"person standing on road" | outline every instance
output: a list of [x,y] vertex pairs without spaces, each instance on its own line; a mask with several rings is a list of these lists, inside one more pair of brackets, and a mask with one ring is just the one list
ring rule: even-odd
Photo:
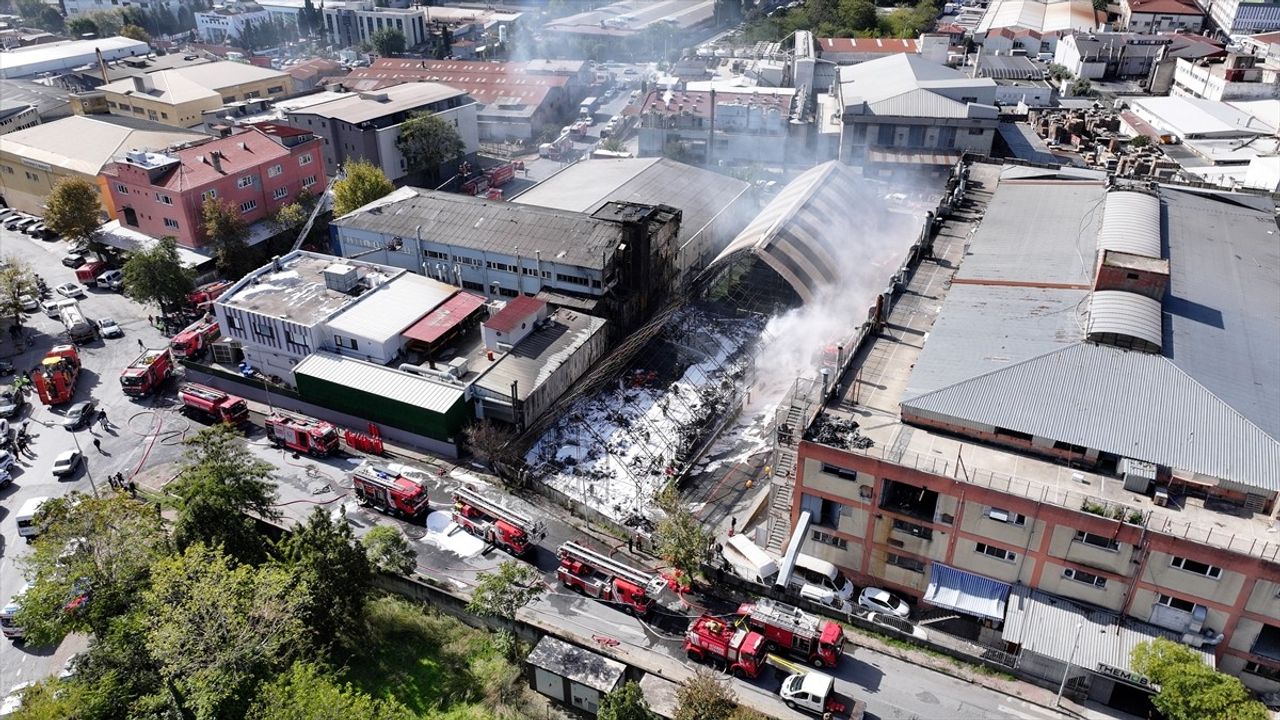
[[101,454],[103,453],[101,446],[101,439],[96,437],[93,440],[93,444],[96,450]]
[[145,345],[142,339],[138,338],[137,340],[139,348],[143,350],[145,350]]
[[107,414],[105,409],[99,409],[99,417],[100,425],[103,430],[106,430],[109,424]]

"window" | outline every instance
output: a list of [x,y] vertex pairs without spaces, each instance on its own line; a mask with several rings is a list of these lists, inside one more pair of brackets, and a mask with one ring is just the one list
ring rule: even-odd
[[970,135],[981,135],[985,133],[984,129],[980,128],[969,128],[966,132]]
[[1024,526],[1026,522],[1026,516],[1018,513],[1012,513],[1006,510],[994,507],[991,507],[986,514],[991,519],[1000,522],[1020,526]]
[[161,117],[164,119],[168,119],[168,114],[165,112],[161,112]]
[[245,329],[242,323],[238,316],[228,314],[226,317],[228,326],[230,329],[241,330]]
[[179,228],[179,224],[177,220],[165,217],[163,221],[166,228],[177,229]]
[[242,213],[246,213],[256,209],[257,205],[256,200],[249,200],[241,203],[240,208]]
[[926,527],[895,518],[892,524],[892,530],[901,532],[926,540],[932,540],[932,530]]
[[202,200],[207,200],[217,198],[217,193],[216,189],[210,189],[210,190],[203,192],[201,196]]
[[888,553],[886,560],[887,564],[905,569],[917,573],[923,573],[925,566],[923,562],[911,557]]
[[1060,450],[1083,456],[1087,453],[1088,449],[1084,446],[1074,444],[1060,441],[1056,441],[1053,446],[1055,450]]
[[339,335],[335,335],[335,344],[341,348],[347,348],[353,350],[358,350],[358,343],[356,339],[348,339]]
[[1196,603],[1172,596],[1160,594],[1157,599],[1157,603],[1163,605],[1192,614],[1198,606]]
[[1107,580],[1100,576],[1080,570],[1072,568],[1066,568],[1063,572],[1063,577],[1081,583],[1091,585],[1097,588],[1102,589],[1106,588]]
[[252,330],[254,334],[260,337],[268,339],[272,339],[275,337],[274,328],[270,325],[251,323]]
[[312,153],[306,153],[299,156],[298,161],[299,166],[304,166],[310,164],[313,160]]
[[484,286],[480,283],[469,281],[464,280],[462,283],[463,288],[470,290],[483,292],[485,290]]
[[1019,440],[1030,444],[1034,438],[1031,434],[999,427],[995,427],[995,436],[1000,437],[1009,438]]
[[313,176],[309,176],[303,180],[302,185],[305,188],[311,187],[312,185],[316,184],[317,180],[316,175],[311,175]]
[[1219,567],[1182,557],[1174,556],[1171,561],[1171,566],[1185,571],[1205,576],[1216,580],[1220,578],[1223,570]]
[[156,193],[156,197],[157,201],[163,204],[169,205],[173,205],[173,200],[171,196],[159,193]]
[[556,273],[556,281],[583,286],[587,286],[589,283],[588,279],[583,277],[573,276]]
[[822,473],[833,475],[847,480],[856,481],[858,478],[856,471],[844,468],[826,463],[822,463]]
[[449,260],[449,256],[447,252],[443,252],[428,250],[425,251],[425,255],[430,258],[442,260]]
[[513,298],[519,296],[519,294],[516,290],[503,287],[498,287],[498,295],[505,297],[511,297]]
[[285,339],[287,343],[292,345],[307,346],[307,338],[300,334],[286,329],[284,332]]
[[270,94],[277,94],[283,92],[283,86],[272,86],[267,88],[267,92]]
[[288,196],[288,188],[283,186],[273,191],[272,197],[276,200],[282,199]]
[[137,212],[132,208],[126,207],[122,209],[125,223],[136,228],[138,224]]
[[273,178],[278,176],[283,173],[283,168],[281,164],[277,164],[268,168],[268,177]]
[[847,549],[849,543],[845,539],[837,537],[833,535],[816,530],[814,530],[812,536],[813,540],[820,543],[833,546],[843,550]]
[[237,184],[237,188],[245,188],[254,185],[255,181],[255,176],[251,175],[247,175],[242,177],[238,179]]
[[118,183],[115,186],[116,191],[122,194],[128,194],[128,187],[122,184]]
[[997,558],[1005,561],[1012,562],[1016,560],[1016,554],[1010,551],[980,542],[975,544],[975,552]]
[[1118,551],[1119,545],[1115,540],[1106,537],[1083,531],[1077,531],[1074,538],[1075,542],[1079,542],[1110,551]]
[[1275,681],[1280,681],[1280,668],[1263,665],[1254,661],[1248,661],[1244,667],[1244,672],[1260,677]]

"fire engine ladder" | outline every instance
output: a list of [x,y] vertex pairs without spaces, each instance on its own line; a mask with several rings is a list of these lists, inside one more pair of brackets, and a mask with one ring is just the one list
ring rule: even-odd
[[600,571],[626,580],[653,592],[664,583],[660,575],[645,573],[625,565],[579,545],[574,542],[570,541],[563,544],[560,549],[560,554],[582,561]]
[[793,634],[816,638],[818,634],[818,624],[815,617],[804,613],[798,609],[793,608],[794,613],[763,600],[756,601],[752,614],[768,620],[769,624],[784,628]]
[[181,387],[181,392],[194,396],[209,402],[214,403],[219,401],[226,397],[226,393],[188,384]]
[[464,487],[457,489],[454,493],[455,498],[478,509],[493,518],[505,521],[523,530],[530,535],[537,535],[541,530],[541,524],[521,514],[488,500],[474,491]]

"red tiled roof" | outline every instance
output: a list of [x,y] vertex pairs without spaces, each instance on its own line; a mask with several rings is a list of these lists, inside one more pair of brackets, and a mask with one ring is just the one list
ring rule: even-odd
[[[183,149],[165,153],[178,159],[180,165],[152,184],[154,187],[170,189],[179,192],[208,184],[223,177],[243,172],[267,161],[289,157],[291,152],[258,128],[248,127],[225,138],[217,138]],[[214,151],[219,153],[219,169],[215,169],[210,158]],[[112,168],[103,172],[113,176]]]
[[258,122],[248,124],[249,127],[253,127],[270,136],[277,137],[295,137],[314,134],[310,131],[296,128],[283,124],[271,122]]
[[437,341],[484,306],[485,302],[484,298],[465,292],[458,292],[449,299],[428,313],[403,333],[404,337],[430,344]]
[[1248,38],[1262,44],[1280,43],[1280,31],[1276,31],[1248,36]]
[[968,31],[964,27],[954,23],[950,23],[936,28],[935,32],[938,33],[952,35],[963,35]]
[[1192,15],[1204,15],[1203,11],[1193,2],[1181,0],[1128,0],[1130,12]]
[[818,42],[824,52],[838,52],[881,53],[885,54],[902,53],[914,53],[918,51],[918,40],[910,38],[819,38]]
[[522,295],[509,301],[500,311],[484,323],[486,327],[502,333],[511,333],[520,321],[524,320],[546,306],[545,302],[529,296]]
[[336,74],[344,68],[340,63],[322,58],[314,58],[285,69],[286,73],[298,80],[307,81],[318,76],[331,76]]

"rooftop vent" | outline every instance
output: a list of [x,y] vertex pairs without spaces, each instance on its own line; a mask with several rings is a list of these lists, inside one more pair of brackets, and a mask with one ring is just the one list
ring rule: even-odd
[[326,287],[339,293],[349,293],[354,290],[358,283],[359,277],[357,268],[351,265],[336,263],[327,267],[322,271],[325,281]]

